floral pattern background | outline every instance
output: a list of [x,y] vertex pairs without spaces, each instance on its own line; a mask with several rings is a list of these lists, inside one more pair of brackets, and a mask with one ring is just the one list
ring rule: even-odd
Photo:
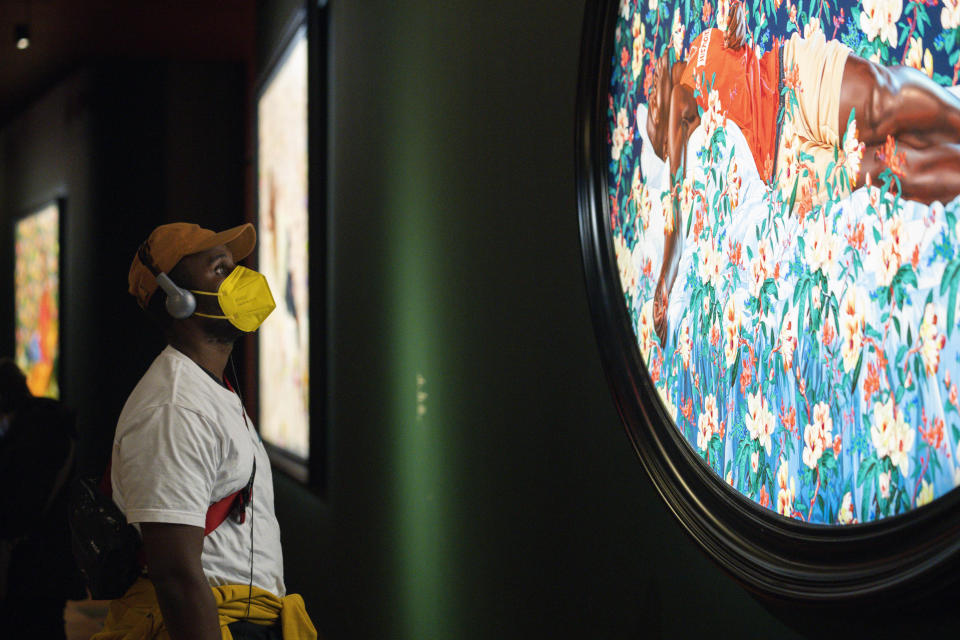
[[[828,169],[817,172],[800,153],[792,160],[797,171],[811,173],[827,188],[825,201],[803,187],[786,194],[762,182],[741,132],[710,104],[687,147],[688,168],[676,195],[685,246],[668,308],[669,332],[663,345],[653,330],[652,300],[662,261],[664,226],[672,221],[668,173],[645,141],[646,102],[655,58],[671,47],[682,60],[691,41],[705,28],[725,28],[731,5],[727,0],[620,0],[608,104],[608,175],[610,230],[626,304],[641,354],[667,411],[688,443],[717,474],[744,496],[786,517],[824,525],[842,525],[875,520],[921,507],[960,485],[960,357],[957,307],[960,284],[960,199],[928,206],[900,198],[898,180],[906,169],[894,145],[884,149],[885,170],[866,187],[849,192],[863,153],[853,126]],[[848,45],[854,53],[884,64],[914,66],[943,86],[957,86],[960,69],[960,0],[905,2],[898,0],[837,1],[745,0],[748,25],[760,54],[795,31],[807,35],[817,30]],[[796,88],[786,77],[783,98],[789,103]]]
[[59,207],[54,203],[18,221],[15,230],[15,360],[25,374],[30,392],[36,396],[58,398],[59,336]]

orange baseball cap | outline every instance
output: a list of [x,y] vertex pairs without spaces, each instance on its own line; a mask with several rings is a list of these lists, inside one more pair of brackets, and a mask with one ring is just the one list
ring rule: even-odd
[[[249,223],[228,229],[218,233],[191,223],[178,222],[159,226],[153,230],[141,249],[148,255],[147,260],[152,262],[157,271],[169,273],[183,257],[221,245],[227,246],[233,255],[234,262],[239,262],[251,253],[256,243],[256,233],[253,225]],[[154,272],[141,261],[139,249],[132,262],[128,275],[129,293],[135,297],[141,307],[145,308],[158,286]]]

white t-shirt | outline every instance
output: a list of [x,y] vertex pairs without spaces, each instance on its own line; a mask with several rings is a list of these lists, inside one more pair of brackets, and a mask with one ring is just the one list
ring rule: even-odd
[[115,503],[131,523],[152,522],[182,524],[204,527],[209,506],[248,484],[255,455],[257,460],[252,502],[243,525],[229,517],[204,540],[201,563],[210,585],[249,584],[252,526],[253,584],[283,598],[285,591],[279,528],[274,512],[273,484],[269,458],[237,394],[218,384],[209,374],[187,356],[168,345],[154,361],[127,400],[120,416],[113,446],[111,479]]

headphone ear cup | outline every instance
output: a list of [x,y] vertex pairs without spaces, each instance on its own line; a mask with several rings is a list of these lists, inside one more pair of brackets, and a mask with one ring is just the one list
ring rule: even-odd
[[167,295],[165,305],[168,312],[173,318],[180,320],[190,317],[194,312],[196,308],[196,300],[192,293],[181,288],[174,296]]
[[165,303],[166,309],[171,316],[176,319],[183,319],[187,318],[193,314],[196,308],[196,302],[195,298],[191,292],[182,288],[177,286],[166,274],[161,272],[156,276],[157,282],[161,289],[165,292],[167,297]]

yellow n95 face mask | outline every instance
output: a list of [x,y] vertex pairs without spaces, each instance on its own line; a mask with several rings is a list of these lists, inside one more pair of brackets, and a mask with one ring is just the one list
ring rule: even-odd
[[275,302],[266,279],[262,274],[242,266],[236,266],[220,285],[217,292],[211,292],[191,290],[194,294],[216,296],[224,315],[211,315],[198,312],[194,315],[207,318],[226,319],[237,328],[245,332],[255,331],[276,307]]

